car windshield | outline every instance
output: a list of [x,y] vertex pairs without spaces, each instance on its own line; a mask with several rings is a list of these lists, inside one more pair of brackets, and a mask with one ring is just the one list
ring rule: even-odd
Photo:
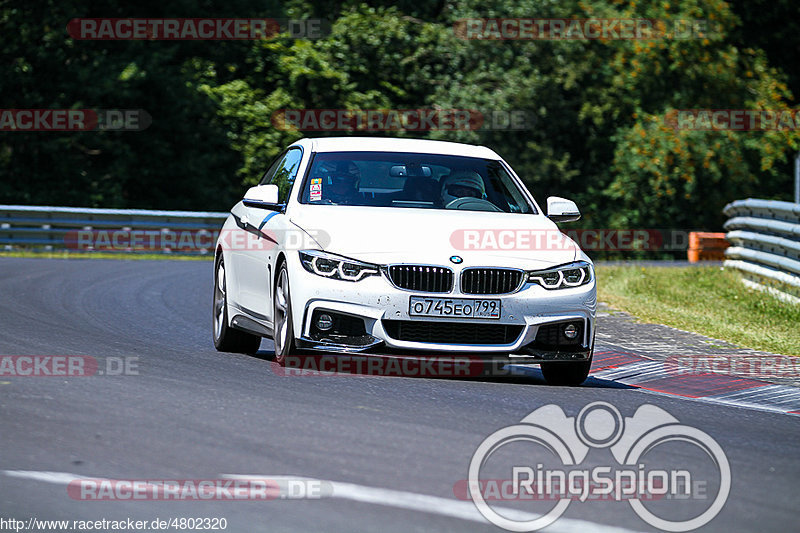
[[534,213],[535,209],[503,166],[499,161],[459,156],[385,152],[338,152],[315,154],[301,192],[300,201],[306,204],[395,207],[402,208],[452,209],[514,213]]

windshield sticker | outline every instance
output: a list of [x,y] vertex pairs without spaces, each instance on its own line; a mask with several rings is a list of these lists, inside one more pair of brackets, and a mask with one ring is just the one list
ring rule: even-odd
[[310,185],[310,201],[318,201],[322,199],[322,178],[312,178]]

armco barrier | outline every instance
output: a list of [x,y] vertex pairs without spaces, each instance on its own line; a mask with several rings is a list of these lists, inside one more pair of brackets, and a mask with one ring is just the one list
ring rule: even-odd
[[725,252],[726,259],[724,266],[740,270],[746,283],[775,292],[795,302],[800,302],[800,204],[787,202],[752,199],[731,202],[724,209],[724,213],[730,218],[724,225],[731,246]]
[[[168,233],[193,235],[204,234],[203,242],[213,242],[212,236],[216,235],[229,213],[220,212],[165,211],[130,209],[110,209],[7,205],[0,205],[0,248],[8,250],[62,250],[87,251],[91,249],[84,246],[77,246],[74,237],[79,231],[108,232],[119,230],[159,235]],[[147,247],[125,250],[131,252],[204,254],[213,252],[213,243],[210,249],[194,247]]]

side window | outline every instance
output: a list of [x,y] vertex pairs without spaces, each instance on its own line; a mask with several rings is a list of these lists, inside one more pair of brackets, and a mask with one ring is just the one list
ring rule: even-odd
[[302,150],[298,148],[294,148],[289,150],[286,154],[280,161],[269,182],[279,186],[279,203],[286,203],[298,172],[302,156]]
[[286,153],[284,152],[274,159],[272,163],[268,169],[264,174],[260,180],[259,185],[270,184],[276,171],[284,160]]

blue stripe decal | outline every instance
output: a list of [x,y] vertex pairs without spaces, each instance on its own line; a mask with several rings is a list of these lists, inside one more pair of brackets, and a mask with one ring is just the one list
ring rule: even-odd
[[260,230],[264,227],[271,218],[278,214],[278,212],[271,212],[264,218],[258,228]]

